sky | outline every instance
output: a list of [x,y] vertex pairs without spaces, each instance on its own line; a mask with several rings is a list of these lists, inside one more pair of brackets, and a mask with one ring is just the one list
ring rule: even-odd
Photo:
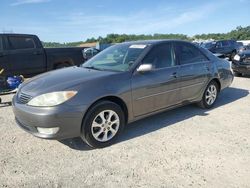
[[42,41],[51,42],[67,42],[82,41],[92,37],[105,36],[110,33],[127,34],[149,34],[160,33],[164,34],[171,33],[185,34],[189,36],[205,33],[221,33],[230,31],[238,26],[246,26],[250,25],[250,0],[169,0],[159,0],[155,1],[151,0],[86,0],[1,0],[0,7],[0,33],[7,32],[34,34],[38,35]]

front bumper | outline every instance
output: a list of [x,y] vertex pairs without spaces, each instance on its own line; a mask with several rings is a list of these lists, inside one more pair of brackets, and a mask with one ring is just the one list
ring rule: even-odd
[[239,62],[233,62],[232,64],[232,68],[234,72],[246,74],[250,74],[250,64],[246,64]]
[[[44,108],[40,107],[32,107],[25,104],[19,104],[16,99],[16,94],[12,101],[13,107],[13,111],[15,115],[15,119],[17,123],[22,129],[31,134],[37,137],[47,139],[52,139],[61,140],[61,139],[77,137],[81,135],[81,129],[82,121],[85,111],[87,110],[87,106],[72,106],[64,104],[54,107],[48,107]],[[59,127],[59,131],[55,134],[42,134],[38,132],[37,127],[48,128]]]

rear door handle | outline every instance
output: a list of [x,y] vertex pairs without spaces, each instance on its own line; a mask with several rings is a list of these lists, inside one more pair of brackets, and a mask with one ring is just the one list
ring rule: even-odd
[[210,69],[211,68],[207,65],[204,65],[204,67],[208,72]]
[[172,73],[171,77],[177,78],[177,72],[173,72],[175,73]]

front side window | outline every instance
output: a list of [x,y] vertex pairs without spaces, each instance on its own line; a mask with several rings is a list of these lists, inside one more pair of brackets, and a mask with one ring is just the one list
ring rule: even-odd
[[179,59],[180,64],[188,64],[195,63],[199,62],[208,61],[208,60],[206,56],[202,54],[200,50],[194,46],[190,44],[183,44],[181,43],[176,45],[176,49],[178,53]]
[[162,68],[171,67],[175,65],[174,57],[172,49],[172,45],[170,44],[160,44],[160,45],[153,47],[146,57],[144,58],[143,63],[144,64],[152,64],[152,65],[154,69],[158,69]]
[[120,71],[125,72],[123,71],[128,71],[138,58],[147,46],[148,45],[140,44],[129,44],[123,43],[125,44],[118,44],[110,47],[99,53],[95,56],[82,65],[82,67],[95,69],[104,70],[116,71]]
[[35,47],[35,43],[33,38],[31,37],[24,37],[14,36],[10,36],[12,37],[8,37],[11,48],[12,49],[16,50],[17,49],[34,49]]
[[214,47],[215,43],[213,42],[206,42],[208,43],[204,43],[200,46],[207,49],[210,49]]
[[217,42],[216,45],[217,48],[221,48],[222,46],[222,42]]
[[0,51],[4,50],[3,49],[3,41],[1,35],[0,37]]

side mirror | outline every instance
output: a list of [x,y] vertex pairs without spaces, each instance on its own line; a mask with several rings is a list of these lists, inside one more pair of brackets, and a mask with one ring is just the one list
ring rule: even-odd
[[153,68],[152,64],[142,64],[137,68],[137,72],[138,72],[142,73],[151,71]]

